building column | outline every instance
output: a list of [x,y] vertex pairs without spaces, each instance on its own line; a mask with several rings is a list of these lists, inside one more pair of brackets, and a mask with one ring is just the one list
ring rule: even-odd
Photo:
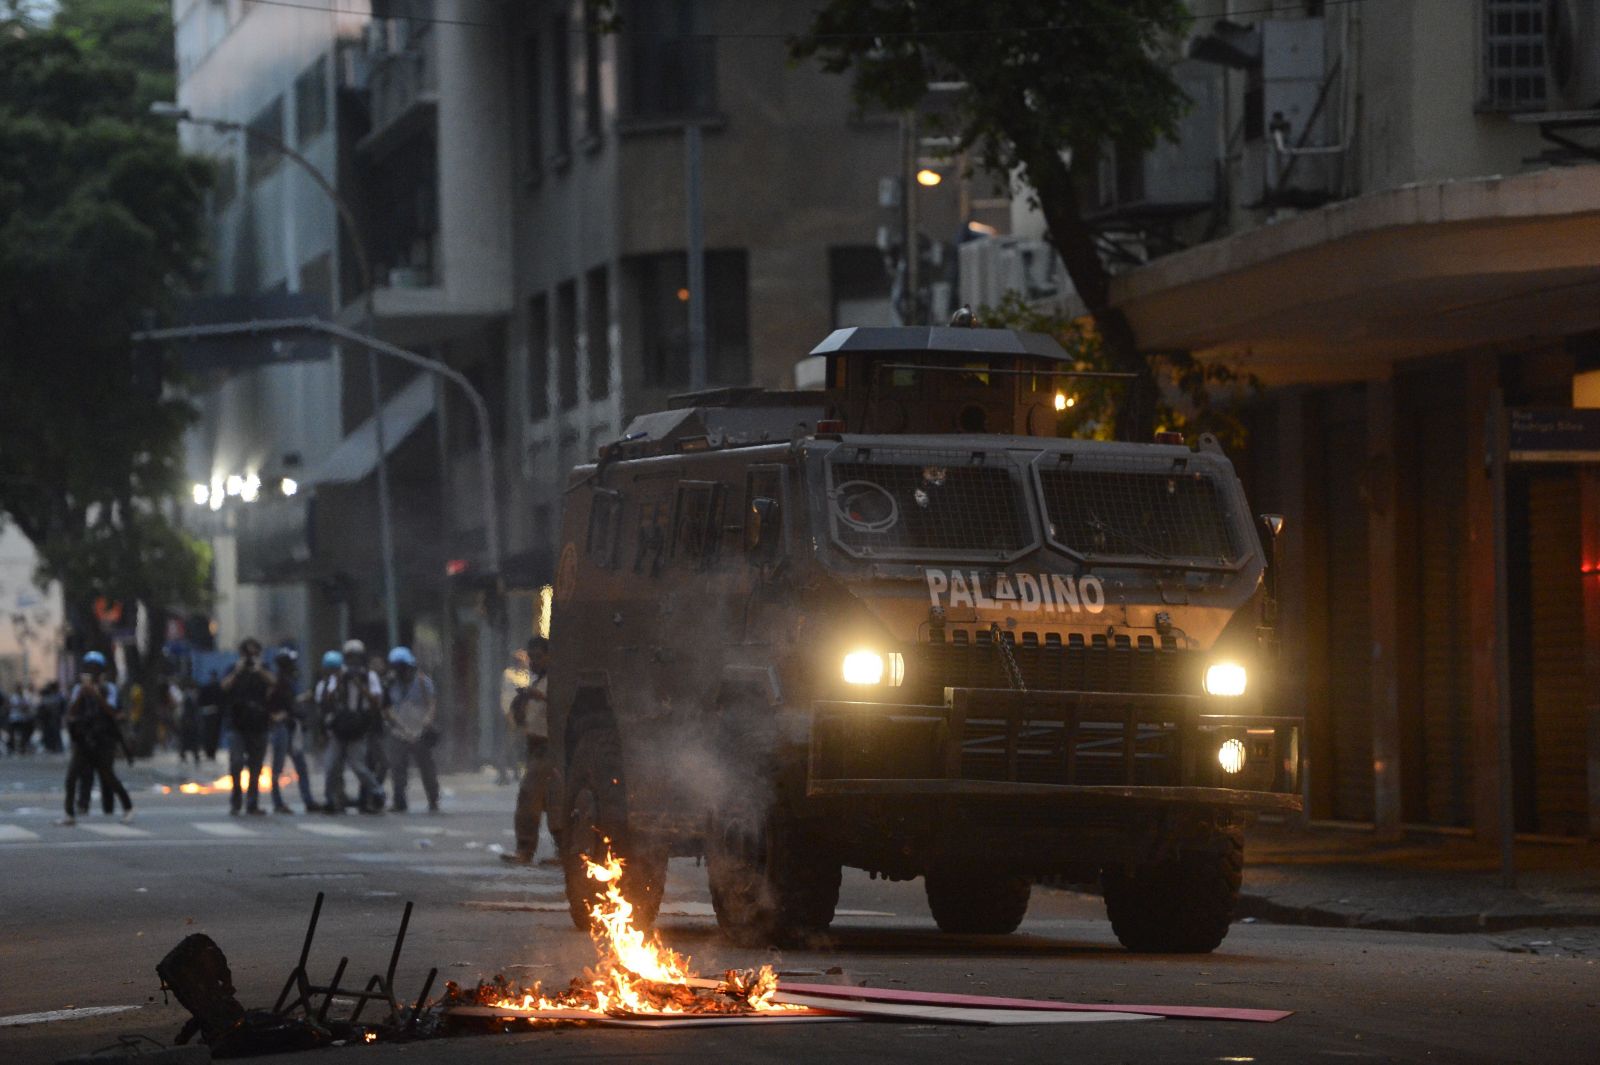
[[1463,457],[1466,467],[1464,516],[1466,545],[1468,632],[1471,679],[1469,699],[1472,746],[1472,793],[1473,825],[1476,838],[1485,845],[1500,846],[1502,830],[1501,741],[1500,724],[1501,704],[1497,618],[1498,581],[1495,536],[1497,493],[1503,489],[1492,473],[1493,437],[1490,424],[1494,396],[1498,386],[1498,357],[1487,354],[1472,356],[1465,360],[1462,400]]
[[1589,465],[1579,468],[1582,595],[1584,626],[1583,655],[1585,702],[1587,729],[1587,825],[1589,838],[1600,841],[1600,468]]
[[1395,388],[1392,379],[1366,383],[1366,482],[1368,533],[1369,610],[1371,641],[1371,705],[1373,717],[1374,822],[1378,839],[1397,839],[1401,832],[1401,730],[1398,700],[1399,684],[1396,509],[1398,504],[1396,444]]

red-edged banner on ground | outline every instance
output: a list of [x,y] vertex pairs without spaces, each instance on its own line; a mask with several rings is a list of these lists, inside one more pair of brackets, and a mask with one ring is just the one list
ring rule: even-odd
[[807,1005],[826,1007],[822,999],[841,1000],[840,1009],[849,1001],[962,1008],[1136,1014],[1188,1019],[1206,1019],[1257,1022],[1274,1022],[1290,1016],[1293,1011],[1220,1007],[1069,1003],[1065,1002],[818,984],[798,984],[780,981],[778,999],[783,1002],[790,995],[804,997]]

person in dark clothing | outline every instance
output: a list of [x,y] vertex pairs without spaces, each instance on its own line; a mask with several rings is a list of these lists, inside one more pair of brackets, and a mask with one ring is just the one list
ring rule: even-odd
[[[343,668],[322,680],[316,691],[330,743],[326,753],[325,812],[343,814],[343,774],[347,764],[360,783],[360,810],[365,813],[382,813],[385,797],[381,786],[368,765],[367,748],[382,708],[383,694],[377,675],[367,668],[366,649],[361,641],[353,639],[346,642],[343,654],[337,658]],[[335,657],[331,652],[325,663]]]
[[275,654],[276,681],[267,699],[270,721],[269,733],[272,775],[272,797],[274,812],[282,814],[293,813],[283,798],[280,781],[286,759],[293,763],[301,796],[306,812],[317,812],[320,808],[314,799],[304,749],[302,724],[300,720],[300,701],[295,690],[299,656],[292,648],[282,647]]
[[260,663],[261,646],[254,638],[248,638],[240,644],[240,658],[221,683],[230,720],[229,761],[232,784],[230,814],[239,815],[242,804],[250,815],[264,814],[259,803],[259,778],[265,758],[270,720],[267,701],[277,679]]
[[436,701],[433,681],[418,668],[417,660],[410,649],[402,646],[391,650],[388,660],[393,672],[386,690],[386,715],[390,724],[391,764],[393,768],[393,811],[399,813],[408,811],[407,792],[410,765],[415,762],[420,775],[430,814],[439,812],[439,787],[432,749],[437,740],[435,725]]
[[197,700],[200,706],[201,720],[201,737],[206,757],[210,761],[215,762],[221,738],[224,695],[217,675],[214,670],[205,684],[200,687]]
[[177,716],[179,742],[180,764],[184,764],[191,755],[195,766],[199,767],[203,740],[203,722],[196,695],[196,686],[191,678],[185,677],[175,685],[177,692],[177,699],[174,711]]
[[121,734],[117,685],[102,678],[107,662],[102,654],[92,650],[83,659],[84,672],[68,700],[66,716],[73,743],[73,751],[67,774],[64,802],[65,815],[59,824],[75,825],[75,798],[77,812],[87,812],[89,785],[92,777],[98,776],[101,788],[102,809],[107,816],[113,813],[117,800],[122,804],[124,823],[132,820],[132,800],[115,773],[115,759],[119,749],[131,759]]
[[65,701],[58,682],[50,681],[41,691],[36,713],[36,724],[45,750],[50,753],[61,753],[63,749],[61,730],[65,707]]
[[549,751],[547,702],[549,657],[549,640],[536,636],[528,641],[526,648],[528,663],[527,683],[519,688],[509,712],[512,720],[526,734],[527,762],[517,795],[514,824],[517,845],[515,851],[501,854],[502,861],[525,865],[533,862],[538,848],[540,822],[547,805],[547,793],[552,773],[552,761]]

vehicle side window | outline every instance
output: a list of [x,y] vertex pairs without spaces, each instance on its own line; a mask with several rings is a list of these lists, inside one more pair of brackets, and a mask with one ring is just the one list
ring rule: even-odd
[[669,518],[668,503],[640,500],[636,548],[632,569],[636,573],[647,573],[652,576],[658,575],[666,539],[666,526]]
[[617,564],[618,544],[622,511],[622,495],[618,492],[606,489],[596,489],[592,495],[587,534],[586,550],[593,563],[602,568],[614,568]]
[[[777,467],[762,467],[750,470],[747,475],[743,521],[743,539],[746,552],[755,551],[763,537],[761,528],[762,520],[757,511],[756,501],[760,499],[771,499],[779,508],[772,513],[781,514],[782,496],[782,484],[781,469]],[[769,538],[775,533],[770,528],[765,535]]]
[[716,482],[696,481],[685,481],[679,484],[676,501],[672,555],[675,559],[695,567],[703,565],[713,556],[715,548],[715,506],[719,486]]

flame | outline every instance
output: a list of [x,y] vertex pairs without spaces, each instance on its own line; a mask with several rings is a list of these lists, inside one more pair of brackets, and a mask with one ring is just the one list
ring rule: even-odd
[[667,948],[656,933],[647,933],[633,924],[634,907],[621,890],[625,862],[608,851],[600,863],[582,855],[587,877],[605,890],[590,909],[592,936],[599,962],[561,992],[546,996],[538,983],[519,994],[500,977],[493,984],[479,984],[474,1001],[506,1009],[583,1011],[600,1015],[613,1013],[638,1014],[733,1013],[784,1011],[800,1009],[773,1001],[778,989],[777,973],[767,964],[755,970],[729,970],[720,981],[698,979],[691,966],[691,959]]
[[[199,782],[191,781],[180,784],[177,790],[184,795],[207,795],[232,791],[233,774],[224,774],[209,782]],[[273,779],[271,768],[263,766],[259,771],[257,777],[257,785],[259,793],[270,793]],[[291,769],[286,769],[278,779],[280,788],[290,785],[298,780],[297,774]]]

